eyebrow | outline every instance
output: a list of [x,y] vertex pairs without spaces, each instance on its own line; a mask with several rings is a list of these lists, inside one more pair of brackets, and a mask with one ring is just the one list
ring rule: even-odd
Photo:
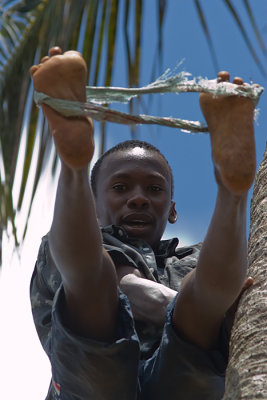
[[[132,177],[132,174],[121,172],[117,172],[119,173],[116,173],[111,176],[110,175],[110,179],[128,179]],[[151,173],[144,176],[148,179],[160,179],[166,181],[167,181],[166,177],[162,174],[157,172],[153,173]]]

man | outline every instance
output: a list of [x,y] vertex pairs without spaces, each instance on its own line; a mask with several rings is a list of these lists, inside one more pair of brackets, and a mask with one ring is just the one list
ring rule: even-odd
[[[42,108],[47,118],[61,161],[61,169],[51,230],[42,243],[31,286],[32,307],[36,326],[43,346],[51,361],[53,379],[48,398],[109,400],[160,399],[220,399],[223,394],[223,379],[227,355],[225,334],[226,328],[225,314],[237,299],[244,282],[246,288],[252,280],[245,280],[247,264],[246,251],[246,202],[247,192],[253,181],[255,172],[255,150],[253,128],[254,103],[250,99],[239,97],[213,97],[208,94],[201,94],[200,103],[209,127],[218,193],[214,213],[203,245],[177,249],[177,240],[160,241],[167,222],[175,223],[177,216],[172,196],[172,173],[167,162],[158,150],[143,142],[126,142],[107,153],[95,167],[92,177],[93,194],[88,181],[88,166],[93,154],[93,126],[88,118],[65,118],[43,103]],[[85,101],[86,64],[78,52],[62,52],[60,48],[53,48],[40,64],[30,69],[35,89],[56,98]],[[221,72],[218,78],[223,81],[229,80],[229,74]],[[242,79],[235,78],[234,83],[243,85]],[[132,312],[135,319],[139,340],[136,333]]]

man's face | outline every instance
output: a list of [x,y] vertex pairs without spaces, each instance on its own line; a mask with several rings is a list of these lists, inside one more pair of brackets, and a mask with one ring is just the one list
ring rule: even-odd
[[96,204],[98,217],[102,225],[104,226],[113,224],[124,228],[130,237],[137,237],[144,240],[153,247],[157,245],[161,238],[168,220],[172,223],[176,222],[177,215],[175,209],[175,204],[171,200],[171,176],[165,161],[160,155],[155,152],[138,147],[130,150],[114,152],[107,156],[100,167],[97,182]]

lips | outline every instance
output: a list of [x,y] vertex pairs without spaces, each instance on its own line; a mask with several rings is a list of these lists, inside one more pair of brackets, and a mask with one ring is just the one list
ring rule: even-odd
[[123,225],[127,225],[128,227],[137,228],[142,228],[152,223],[152,221],[153,221],[151,216],[147,214],[134,213],[126,215],[122,219],[122,223]]

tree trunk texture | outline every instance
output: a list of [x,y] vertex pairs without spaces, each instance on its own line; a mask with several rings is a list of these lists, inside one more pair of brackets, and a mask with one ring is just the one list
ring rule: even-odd
[[265,154],[256,176],[251,204],[251,223],[248,247],[248,259],[249,263],[248,276],[254,277],[254,285],[245,292],[240,301],[231,335],[230,348],[230,358],[228,368],[226,374],[226,388],[223,400],[240,400],[267,399],[267,147]]

